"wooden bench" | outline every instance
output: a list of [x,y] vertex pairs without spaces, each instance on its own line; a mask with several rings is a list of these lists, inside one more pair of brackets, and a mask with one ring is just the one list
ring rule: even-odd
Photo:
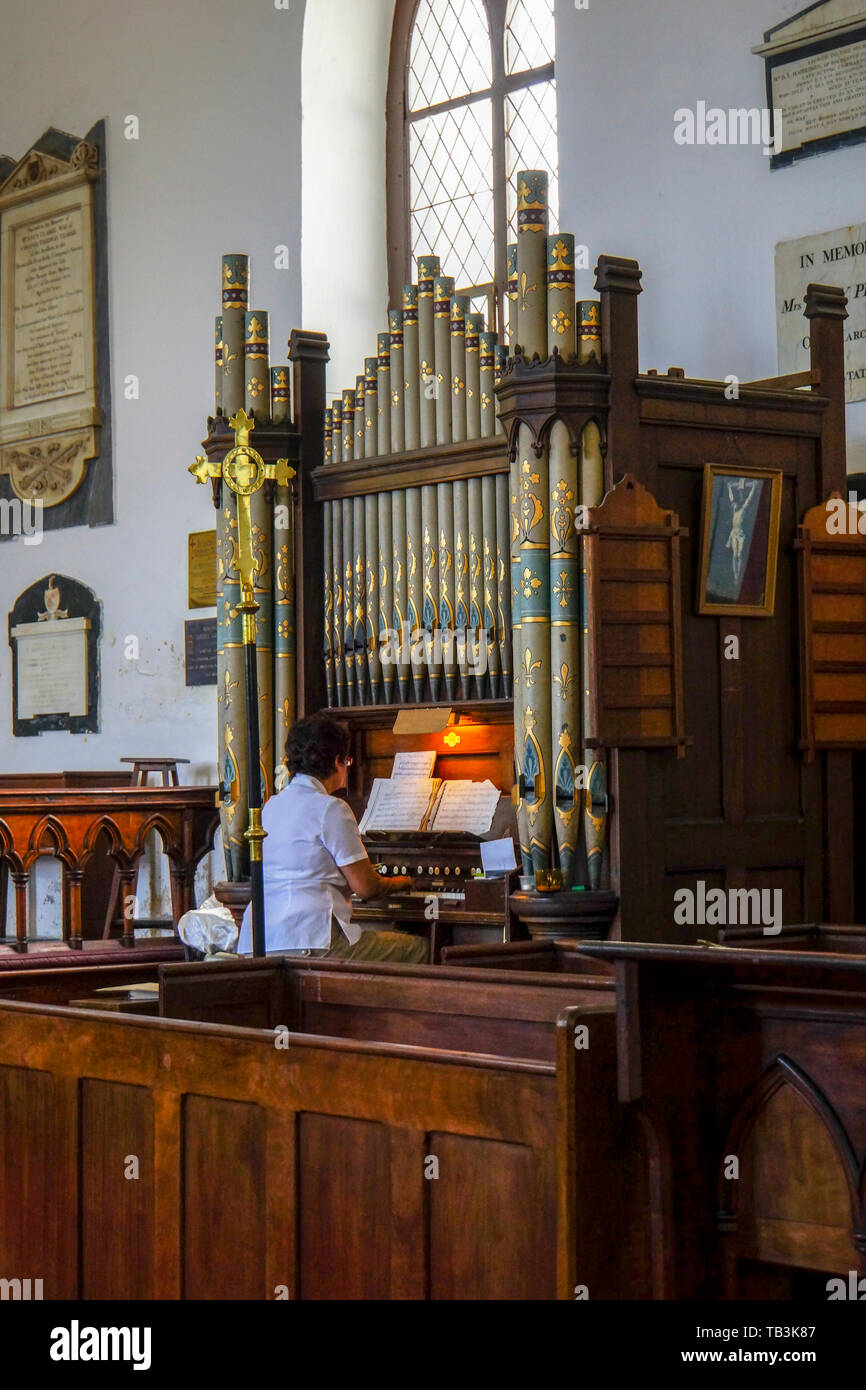
[[[650,1230],[640,1211],[648,1203],[646,1162],[633,1110],[615,1103],[614,1013],[601,993],[593,1003],[565,1008],[549,1025],[549,1061],[294,1033],[283,1048],[270,1030],[115,1015],[0,999],[0,1268],[39,1270],[47,1299],[364,1299],[573,1299],[576,1285],[587,1285],[590,1298],[647,1296]],[[285,967],[298,1006],[314,1016],[316,988],[328,1010],[334,968]],[[576,1029],[588,1028],[589,1050],[575,1048]],[[584,1170],[595,1173],[593,1188],[583,1188]],[[137,1160],[137,1179],[129,1180],[130,1156]],[[502,986],[516,1001],[520,986]],[[636,1272],[623,1282],[623,1264]]]

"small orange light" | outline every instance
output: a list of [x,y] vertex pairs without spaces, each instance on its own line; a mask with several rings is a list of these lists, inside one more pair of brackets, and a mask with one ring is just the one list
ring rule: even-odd
[[461,739],[459,735],[452,731],[444,736],[444,743],[452,749],[461,743]]

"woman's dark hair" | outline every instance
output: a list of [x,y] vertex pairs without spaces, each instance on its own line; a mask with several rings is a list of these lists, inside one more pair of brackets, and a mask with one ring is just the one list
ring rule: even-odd
[[296,723],[289,732],[286,744],[286,763],[290,775],[305,774],[322,780],[334,773],[336,760],[348,756],[351,741],[349,730],[343,722],[325,713],[318,713]]

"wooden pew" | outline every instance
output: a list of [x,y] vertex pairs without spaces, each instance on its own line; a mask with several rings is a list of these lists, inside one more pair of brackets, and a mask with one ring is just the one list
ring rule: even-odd
[[409,1044],[553,1061],[556,1039],[551,1027],[562,1010],[576,1005],[613,1004],[613,981],[596,976],[565,977],[561,974],[520,974],[485,970],[379,964],[356,964],[312,958],[280,957],[264,962],[247,961],[168,965],[160,968],[160,1014],[165,1017],[271,1028],[279,1026],[307,1034]]
[[[1,1000],[0,1024],[0,1268],[40,1271],[46,1298],[125,1299],[572,1299],[577,1285],[588,1285],[589,1297],[645,1297],[649,1226],[639,1218],[647,1171],[632,1111],[613,1100],[614,1016],[609,1002],[567,1007],[549,1024],[551,1061],[476,1054],[397,1043],[291,1034],[288,1048],[276,1047],[273,1031],[96,1013]],[[325,985],[332,973],[320,964],[309,971],[290,966],[283,978]],[[579,1173],[590,1151],[602,1185],[585,1193]],[[576,1029],[588,1028],[589,1049],[575,1049]],[[618,1283],[623,1260],[632,1261],[632,1282]],[[138,1180],[127,1179],[130,1155],[138,1159]]]
[[584,943],[580,950],[615,965],[618,1027],[618,1092],[621,1103],[640,1108],[646,1127],[655,1172],[651,1218],[660,1238],[652,1295],[684,1299],[828,1297],[828,1279],[866,1274],[866,1094],[866,957],[835,952]]
[[612,978],[613,970],[611,966],[580,954],[576,940],[534,940],[499,943],[492,945],[451,946],[442,949],[441,960],[442,965],[539,972],[607,976]]
[[65,1005],[74,1000],[84,999],[100,990],[158,982],[159,961],[139,963],[137,953],[134,963],[66,968],[0,971],[0,999],[42,1004]]

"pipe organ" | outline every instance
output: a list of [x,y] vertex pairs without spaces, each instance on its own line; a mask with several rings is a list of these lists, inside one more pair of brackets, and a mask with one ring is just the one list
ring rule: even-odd
[[407,285],[354,386],[335,393],[325,416],[324,462],[315,479],[323,506],[324,654],[328,704],[337,709],[446,702],[513,701],[517,816],[524,874],[560,869],[563,887],[599,888],[606,821],[606,778],[603,758],[585,750],[588,678],[579,515],[603,499],[602,435],[597,418],[587,418],[577,433],[560,414],[537,439],[530,420],[502,418],[502,386],[515,372],[548,364],[558,376],[576,373],[588,380],[602,371],[600,304],[575,300],[575,236],[549,231],[548,178],[542,170],[518,174],[518,240],[508,248],[507,344],[457,287],[434,254],[418,257],[418,284]]

